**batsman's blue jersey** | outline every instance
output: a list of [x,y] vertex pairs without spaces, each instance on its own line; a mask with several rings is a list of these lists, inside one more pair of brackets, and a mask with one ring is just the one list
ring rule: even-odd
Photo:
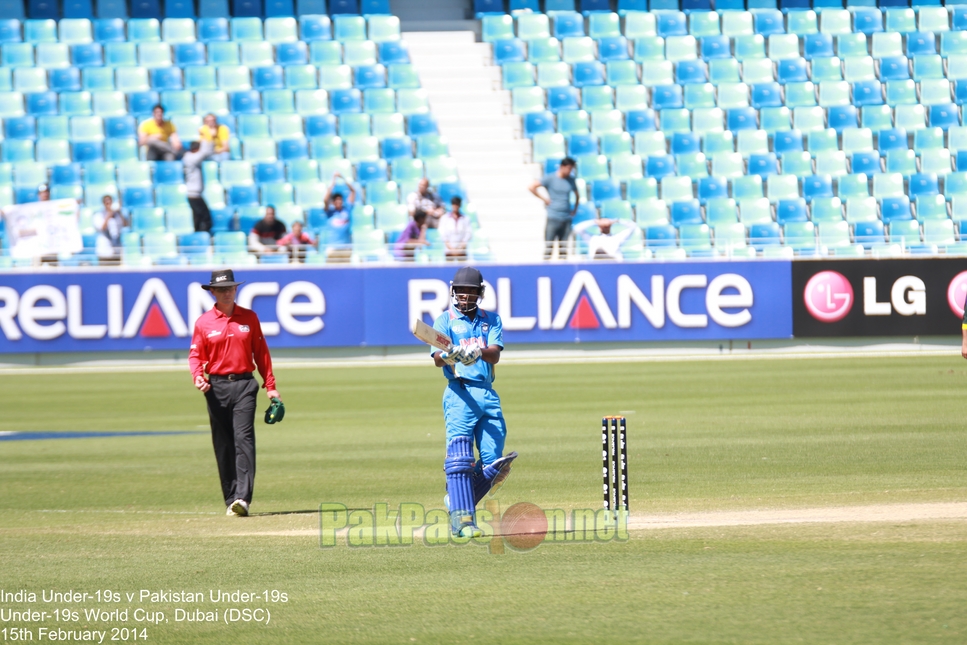
[[[476,317],[472,320],[452,306],[434,321],[434,329],[449,336],[453,344],[467,348],[477,347],[482,350],[491,345],[503,347],[501,318],[496,313],[488,312],[478,308]],[[479,358],[473,365],[467,366],[460,363],[443,367],[443,372],[448,380],[461,379],[472,382],[476,386],[490,387],[494,380],[494,366]],[[432,348],[431,355],[439,350]]]

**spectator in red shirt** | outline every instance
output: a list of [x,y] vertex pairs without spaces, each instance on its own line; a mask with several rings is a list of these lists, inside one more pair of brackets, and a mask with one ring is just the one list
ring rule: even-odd
[[305,257],[305,251],[306,247],[314,245],[315,241],[313,237],[303,231],[303,226],[301,222],[296,221],[291,224],[291,232],[280,238],[277,242],[279,246],[287,248],[293,261],[301,262]]
[[232,269],[212,271],[210,284],[201,286],[215,295],[216,305],[196,320],[189,355],[189,366],[196,386],[206,397],[215,454],[228,516],[246,516],[252,499],[256,461],[254,421],[259,386],[252,373],[257,367],[269,399],[281,399],[276,387],[269,351],[256,313],[235,304],[237,286]]

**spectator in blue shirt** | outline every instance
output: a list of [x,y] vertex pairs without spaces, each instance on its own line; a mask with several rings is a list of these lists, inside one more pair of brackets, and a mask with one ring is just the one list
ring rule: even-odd
[[[324,211],[326,215],[329,229],[328,238],[327,258],[332,261],[349,261],[352,250],[351,221],[351,210],[355,201],[355,191],[351,182],[345,180],[341,174],[337,172],[333,174],[332,183],[328,187],[324,196]],[[344,198],[343,193],[335,191],[337,182],[340,178],[344,180],[349,193],[348,198]]]

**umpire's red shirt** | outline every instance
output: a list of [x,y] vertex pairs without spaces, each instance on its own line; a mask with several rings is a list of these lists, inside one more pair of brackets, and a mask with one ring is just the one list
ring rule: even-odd
[[214,307],[196,320],[189,356],[189,364],[193,378],[206,373],[218,375],[238,374],[252,372],[256,367],[264,382],[263,386],[271,391],[276,388],[269,351],[256,314],[252,311],[236,304],[232,316],[227,316]]

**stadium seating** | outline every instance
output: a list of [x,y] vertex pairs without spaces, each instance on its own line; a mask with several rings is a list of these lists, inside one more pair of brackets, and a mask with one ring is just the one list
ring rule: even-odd
[[[899,240],[905,247],[956,247],[965,213],[962,172],[967,170],[967,132],[962,113],[967,97],[967,14],[959,6],[869,6],[875,2],[809,8],[809,2],[780,4],[766,0],[752,9],[674,11],[674,6],[626,7],[618,13],[482,14],[483,39],[491,44],[515,113],[521,115],[523,135],[533,141],[534,159],[551,169],[564,154],[577,158],[579,188],[603,214],[604,204],[625,203],[635,215],[649,246],[676,245],[690,256],[764,254],[774,245],[789,247],[795,254],[857,255]],[[604,141],[623,131],[632,145],[605,148]],[[640,180],[652,180],[652,194],[638,195]],[[901,227],[903,235],[883,235]]]
[[[203,1],[196,20],[192,3],[165,2],[168,15],[126,16],[121,2],[119,15],[48,20],[3,20],[0,31],[0,162],[17,165],[18,172],[0,172],[0,206],[35,199],[37,184],[52,182],[54,197],[74,197],[82,201],[81,233],[92,235],[91,216],[105,194],[111,194],[133,218],[124,240],[123,263],[211,263],[246,254],[244,235],[270,203],[286,223],[301,219],[319,240],[318,261],[326,261],[328,225],[306,215],[322,206],[322,189],[336,171],[355,183],[358,197],[352,229],[364,244],[353,260],[386,260],[385,247],[406,224],[406,218],[383,216],[377,229],[367,205],[376,198],[382,213],[396,213],[421,178],[428,174],[433,181],[459,181],[456,167],[439,137],[423,91],[400,36],[399,20],[384,10],[356,14],[246,17],[215,11]],[[137,144],[137,124],[148,118],[155,103],[161,103],[185,142],[196,138],[202,115],[211,111],[232,132],[231,160],[204,162],[205,194],[214,216],[213,236],[192,236],[180,162],[145,162]],[[394,188],[376,191],[376,176]],[[243,237],[224,237],[235,230]],[[429,251],[443,253],[440,244]]]

